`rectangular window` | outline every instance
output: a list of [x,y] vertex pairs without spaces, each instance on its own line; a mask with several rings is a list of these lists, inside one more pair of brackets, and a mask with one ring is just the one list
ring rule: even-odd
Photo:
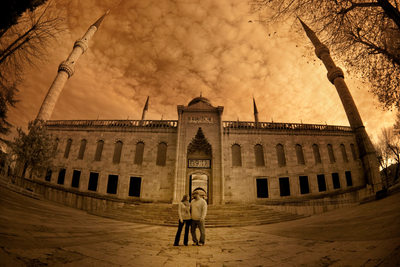
[[80,180],[81,171],[77,170],[75,170],[74,169],[73,174],[72,180],[71,187],[78,188],[79,188],[79,184]]
[[65,184],[64,183],[66,171],[67,170],[63,168],[61,169],[60,170],[58,176],[58,178],[57,183],[61,185]]
[[317,179],[319,192],[327,191],[326,190],[326,184],[325,175],[323,174],[319,174],[318,176],[317,174]]
[[340,184],[339,175],[338,173],[332,173],[332,176],[333,188],[336,189],[340,188]]
[[46,173],[45,180],[46,181],[50,182],[51,181],[52,171],[51,169],[47,169]]
[[107,193],[111,194],[115,194],[117,193],[118,179],[118,175],[110,175],[108,176]]
[[267,178],[258,178],[257,180],[256,178],[257,192],[257,198],[268,198],[268,182]]
[[348,187],[353,185],[352,180],[351,171],[347,171],[345,172],[346,182]]
[[310,193],[308,180],[308,176],[299,176],[300,189],[300,193],[302,194],[306,194]]
[[280,196],[290,196],[290,188],[289,177],[281,177],[283,178],[279,178],[280,194]]
[[98,181],[99,173],[94,172],[90,172],[88,188],[89,191],[97,191]]
[[129,196],[140,197],[141,185],[141,177],[130,177],[129,195]]

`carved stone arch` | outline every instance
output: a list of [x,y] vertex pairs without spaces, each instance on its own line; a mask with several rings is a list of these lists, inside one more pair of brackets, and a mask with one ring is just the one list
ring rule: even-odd
[[193,156],[197,157],[198,158],[210,158],[212,155],[212,147],[205,136],[204,135],[202,130],[200,126],[195,136],[189,144],[187,150],[188,157]]
[[136,139],[134,142],[134,144],[142,143],[145,144],[144,140],[142,139]]

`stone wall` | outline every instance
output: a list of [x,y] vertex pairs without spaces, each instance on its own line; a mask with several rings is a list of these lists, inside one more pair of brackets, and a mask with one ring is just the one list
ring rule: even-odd
[[[55,138],[59,138],[58,151],[54,163],[55,167],[52,174],[51,183],[57,184],[58,173],[61,168],[66,168],[66,173],[64,187],[71,187],[73,170],[77,170],[81,171],[79,187],[79,191],[88,191],[89,176],[90,172],[95,172],[99,173],[97,193],[103,195],[107,195],[107,189],[108,175],[118,175],[118,188],[115,196],[122,199],[133,198],[128,196],[130,177],[141,177],[142,181],[141,188],[140,199],[144,201],[150,200],[153,201],[172,202],[173,180],[175,164],[176,144],[176,129],[151,128],[139,127],[134,129],[118,128],[107,128],[93,129],[89,127],[82,128],[76,127],[69,127],[60,129],[56,127],[48,128]],[[165,142],[167,145],[167,158],[165,167],[156,165],[157,149],[159,142]],[[141,165],[134,164],[135,151],[137,142],[144,142],[144,148],[143,161]],[[114,146],[116,141],[123,141],[120,163],[113,163]],[[98,140],[104,140],[104,145],[101,160],[95,162],[94,157]],[[78,155],[81,139],[86,139],[87,143],[83,159],[78,159]],[[68,139],[73,139],[68,159],[63,157],[66,145]]]
[[[226,202],[256,202],[262,200],[257,195],[256,178],[268,178],[268,199],[282,199],[300,196],[306,197],[323,193],[318,191],[317,174],[325,174],[327,192],[338,190],[333,188],[331,173],[339,173],[340,189],[346,188],[345,170],[351,172],[353,187],[365,185],[362,167],[359,159],[353,160],[350,144],[356,144],[353,132],[339,131],[327,132],[307,130],[298,131],[257,129],[239,129],[225,131],[224,140],[225,198]],[[231,148],[233,144],[241,145],[242,166],[232,166],[232,155]],[[264,152],[265,166],[256,166],[254,148],[255,144],[262,144]],[[290,185],[290,196],[280,196],[279,177],[289,177]],[[285,150],[286,166],[278,167],[276,144],[282,144]],[[301,195],[298,176],[308,176],[310,193]],[[303,149],[305,164],[298,164],[295,148],[296,144],[300,144]],[[319,146],[322,163],[316,164],[312,148],[313,143]],[[332,144],[336,159],[336,163],[331,163],[328,155],[327,144]],[[345,145],[348,161],[344,161],[340,148],[340,143]]]

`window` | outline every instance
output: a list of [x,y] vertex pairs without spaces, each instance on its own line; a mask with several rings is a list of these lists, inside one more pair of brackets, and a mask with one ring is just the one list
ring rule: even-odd
[[79,151],[78,155],[78,159],[83,159],[84,157],[85,150],[86,148],[87,140],[83,139],[82,138]]
[[51,181],[52,171],[51,169],[47,169],[45,177],[45,181],[51,182],[49,181]]
[[57,183],[61,185],[63,185],[64,184],[66,169],[62,168],[63,169],[60,169],[58,176],[58,178]]
[[315,162],[315,164],[319,164],[322,163],[320,154],[319,147],[317,144],[313,144],[312,146]]
[[94,172],[90,172],[89,179],[88,190],[93,191],[97,191],[98,181],[99,173]]
[[285,155],[284,148],[282,144],[278,144],[276,147],[277,156],[278,162],[278,166],[280,166],[281,167],[286,165],[286,160]]
[[347,156],[346,149],[344,144],[341,144],[340,147],[342,155],[343,160],[344,162],[348,162],[349,161]]
[[57,153],[59,142],[59,138],[56,138],[54,141],[53,151],[56,153]]
[[302,194],[306,194],[310,193],[308,180],[308,176],[299,176],[300,192]]
[[97,143],[97,144],[94,160],[97,161],[101,161],[102,152],[103,150],[104,142],[103,140],[99,140]]
[[357,156],[356,149],[354,144],[350,144],[352,154],[353,160],[357,160]]
[[64,158],[68,158],[69,156],[70,150],[72,143],[72,139],[68,139],[66,145],[65,151],[64,154]]
[[323,174],[319,174],[318,176],[317,174],[317,179],[319,192],[326,191],[326,184],[325,175]]
[[340,188],[340,184],[339,175],[338,173],[332,173],[332,176],[333,188],[336,189]]
[[279,178],[280,194],[280,196],[290,196],[290,187],[289,178],[287,177],[281,177],[283,178]]
[[232,158],[232,166],[242,166],[241,153],[241,149],[240,145],[236,144],[235,144],[231,146]]
[[122,141],[118,141],[115,143],[113,159],[113,163],[117,164],[121,162],[120,161],[122,149],[123,144]]
[[268,198],[268,182],[267,178],[258,178],[257,180],[256,178],[257,194],[257,198]]
[[298,144],[297,143],[295,147],[297,159],[298,164],[304,165],[305,163],[305,162],[302,146]]
[[143,161],[144,148],[144,144],[143,142],[139,142],[136,144],[136,148],[135,155],[134,164],[141,165]]
[[74,169],[73,174],[72,180],[71,187],[78,188],[79,188],[79,184],[80,180],[81,171],[77,170],[75,170]]
[[330,162],[331,163],[335,163],[336,160],[335,157],[332,145],[330,144],[327,145],[327,146]]
[[156,165],[161,166],[165,166],[166,164],[167,148],[167,144],[164,142],[160,142],[162,143],[159,143],[157,151],[157,156]]
[[129,195],[129,196],[140,197],[141,185],[141,177],[130,177]]
[[107,193],[111,194],[115,194],[117,193],[118,179],[118,175],[110,175],[108,176]]
[[349,187],[353,185],[352,180],[351,171],[347,171],[345,172],[346,182],[347,186]]
[[255,158],[256,166],[265,166],[264,156],[263,147],[261,144],[257,144],[256,146],[255,144],[254,150],[255,154]]

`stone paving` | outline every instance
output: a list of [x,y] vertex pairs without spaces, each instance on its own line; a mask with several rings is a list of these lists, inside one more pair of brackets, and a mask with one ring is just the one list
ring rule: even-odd
[[191,246],[172,246],[176,229],[171,227],[148,225],[117,221],[92,215],[51,202],[31,198],[0,187],[0,266],[109,266],[400,266],[400,194],[396,194],[381,200],[341,209],[310,217],[293,221],[259,226],[212,228],[207,229],[206,242],[205,247]]

